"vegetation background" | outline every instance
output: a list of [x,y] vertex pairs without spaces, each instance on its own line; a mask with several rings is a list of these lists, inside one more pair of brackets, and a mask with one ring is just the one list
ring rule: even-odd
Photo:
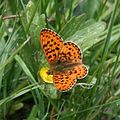
[[[25,119],[30,120],[116,120],[120,119],[120,0],[30,0],[0,0],[0,120],[21,120]],[[67,92],[61,93],[56,91],[52,84],[47,84],[41,81],[38,71],[43,67],[48,65],[40,45],[39,40],[40,34],[40,30],[45,27],[50,28],[58,33],[62,36],[64,40],[72,41],[78,44],[81,48],[83,52],[83,58],[84,64],[89,67],[89,73],[87,77],[82,80],[78,80],[78,83],[82,83],[90,84],[92,81],[94,85],[91,89],[89,89],[78,86]]]

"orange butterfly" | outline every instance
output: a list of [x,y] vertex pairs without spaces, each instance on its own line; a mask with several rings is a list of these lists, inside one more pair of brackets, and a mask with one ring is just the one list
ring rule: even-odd
[[56,33],[49,29],[45,28],[41,30],[40,35],[40,42],[43,50],[48,61],[50,65],[50,73],[54,74],[53,75],[53,81],[56,88],[60,91],[66,91],[70,89],[76,84],[77,80],[77,79],[81,79],[87,76],[88,72],[88,70],[86,66],[82,63],[82,54],[80,49],[75,43],[69,42],[64,42],[60,36]]

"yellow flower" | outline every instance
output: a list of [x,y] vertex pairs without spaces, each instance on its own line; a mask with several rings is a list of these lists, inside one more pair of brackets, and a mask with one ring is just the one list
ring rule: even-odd
[[48,75],[48,73],[46,73],[50,70],[49,69],[48,67],[42,67],[39,72],[39,74],[43,80],[44,82],[49,83],[53,83],[53,75]]

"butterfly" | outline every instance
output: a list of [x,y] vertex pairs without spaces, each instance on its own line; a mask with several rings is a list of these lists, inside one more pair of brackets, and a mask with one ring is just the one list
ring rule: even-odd
[[62,38],[55,32],[47,28],[45,28],[41,30],[40,35],[40,43],[45,55],[47,60],[50,65],[50,74],[54,75],[53,76],[53,80],[54,86],[55,86],[57,90],[64,92],[70,90],[76,84],[77,80],[78,79],[82,79],[87,76],[88,72],[88,68],[82,63],[82,54],[80,49],[75,43],[71,42],[64,42]]

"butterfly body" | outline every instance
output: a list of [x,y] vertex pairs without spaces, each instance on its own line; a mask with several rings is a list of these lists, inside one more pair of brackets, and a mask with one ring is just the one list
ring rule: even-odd
[[70,89],[76,84],[77,80],[77,79],[81,79],[87,76],[88,70],[86,66],[82,63],[82,54],[80,49],[75,43],[71,42],[63,42],[62,38],[56,33],[49,29],[45,28],[41,30],[40,35],[40,42],[46,57],[50,65],[50,74],[53,74],[53,79],[55,87],[60,91],[66,91]]

